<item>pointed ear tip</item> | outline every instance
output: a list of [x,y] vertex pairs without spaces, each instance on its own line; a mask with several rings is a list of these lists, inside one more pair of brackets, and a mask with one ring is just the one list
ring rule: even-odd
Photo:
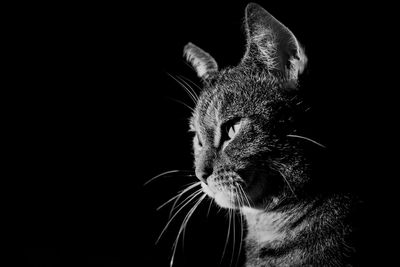
[[251,2],[247,4],[245,8],[245,17],[247,18],[252,14],[254,9],[258,6],[256,3]]
[[246,6],[245,10],[247,11],[251,9],[258,8],[262,7],[258,4],[254,2],[249,2]]
[[193,46],[194,45],[190,42],[189,42],[184,46],[183,50],[184,48],[184,51],[188,50],[189,48]]
[[183,55],[186,56],[187,56],[187,55],[192,48],[196,46],[193,45],[193,43],[189,42],[184,46],[183,51]]
[[252,24],[256,22],[260,22],[266,19],[269,20],[274,20],[275,18],[265,9],[260,5],[256,3],[252,2],[247,5],[245,11],[245,20],[247,24],[247,25]]
[[186,47],[190,46],[194,46],[195,45],[191,42],[189,42],[184,46]]
[[257,12],[266,12],[266,10],[260,5],[256,3],[252,2],[248,3],[245,9],[245,12],[246,16],[253,14]]

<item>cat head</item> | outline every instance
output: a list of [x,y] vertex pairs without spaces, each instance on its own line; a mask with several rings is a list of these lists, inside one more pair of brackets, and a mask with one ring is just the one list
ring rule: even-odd
[[222,207],[237,208],[248,206],[261,208],[291,197],[306,184],[308,179],[305,159],[298,147],[287,137],[293,130],[297,99],[295,95],[299,75],[304,69],[307,59],[302,48],[292,32],[257,4],[248,4],[245,13],[245,25],[247,36],[247,47],[244,57],[236,67],[219,70],[216,62],[208,53],[191,43],[185,46],[184,54],[204,83],[204,85],[190,123],[190,128],[194,133],[193,147],[194,151],[196,176],[202,181],[203,190]]

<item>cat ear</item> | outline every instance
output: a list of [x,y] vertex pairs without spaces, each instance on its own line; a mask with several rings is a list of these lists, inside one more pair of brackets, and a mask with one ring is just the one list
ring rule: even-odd
[[254,64],[256,62],[260,63],[269,71],[273,71],[278,70],[289,83],[297,83],[298,74],[302,73],[305,67],[307,60],[304,51],[291,31],[260,6],[254,3],[247,4],[245,15],[245,24],[247,36],[247,49],[242,61],[244,63]]
[[189,61],[196,71],[198,76],[203,79],[205,80],[209,78],[218,71],[218,67],[216,62],[212,56],[211,56],[206,52],[202,50],[202,49],[191,43],[188,43],[184,48],[184,56],[188,62]]

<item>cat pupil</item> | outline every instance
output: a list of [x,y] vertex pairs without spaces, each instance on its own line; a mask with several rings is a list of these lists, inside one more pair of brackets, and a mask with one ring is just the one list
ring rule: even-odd
[[196,135],[197,142],[199,146],[200,147],[204,146],[203,145],[198,135]]
[[239,121],[236,119],[227,124],[226,129],[226,133],[228,134],[227,139],[229,140],[234,138],[234,137],[237,133],[240,127],[240,121]]
[[236,128],[238,127],[235,125],[233,127],[232,125],[229,129],[228,133],[228,137],[231,139],[233,138],[237,130]]

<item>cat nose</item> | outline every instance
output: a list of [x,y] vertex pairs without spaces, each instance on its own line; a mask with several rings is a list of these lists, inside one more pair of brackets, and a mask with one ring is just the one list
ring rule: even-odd
[[207,178],[212,174],[213,170],[212,168],[203,168],[201,169],[196,169],[196,174],[197,178],[201,180],[203,182],[207,184]]

